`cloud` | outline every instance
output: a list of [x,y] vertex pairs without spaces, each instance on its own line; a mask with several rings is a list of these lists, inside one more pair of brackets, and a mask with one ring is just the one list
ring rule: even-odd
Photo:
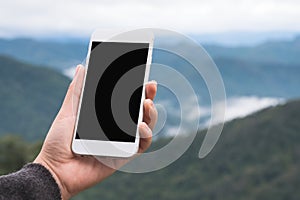
[[[285,103],[285,100],[281,98],[268,97],[246,96],[241,96],[239,97],[232,97],[227,99],[226,101],[225,118],[223,119],[221,114],[220,112],[219,117],[217,113],[217,117],[212,123],[212,124],[216,124],[222,122],[222,121],[226,122],[237,118],[242,118],[254,113],[258,111],[269,107],[274,106]],[[218,110],[223,111],[221,108],[222,103],[217,103],[216,108],[218,114]],[[209,124],[209,120],[207,120],[203,125],[207,127]]]
[[212,0],[208,1],[200,0],[189,0],[185,1],[175,0],[171,2],[154,0],[150,1],[132,0],[123,1],[93,0],[86,1],[82,0],[67,0],[63,1],[53,0],[45,0],[41,1],[35,0],[13,0],[1,2],[0,19],[0,36],[57,36],[65,35],[72,36],[89,36],[95,28],[106,28],[111,29],[118,28],[133,28],[150,27],[165,28],[186,33],[199,33],[233,31],[237,30],[252,31],[287,30],[295,31],[300,30],[300,23],[297,22],[300,17],[300,1],[296,0],[225,0]]
[[230,98],[227,100],[227,104],[225,117],[225,121],[228,121],[237,118],[241,118],[263,109],[269,107],[284,103],[284,100],[280,98],[264,97],[258,97],[254,96],[246,97],[248,96],[245,96],[241,97],[236,97]]
[[[246,96],[241,96],[237,97],[232,97],[227,99],[226,104],[225,115],[225,119],[221,118],[221,113],[217,114],[216,120],[211,123],[216,124],[222,122],[222,121],[227,122],[234,119],[238,118],[242,118],[261,110],[270,107],[285,103],[285,100],[281,98],[268,97]],[[200,128],[203,129],[208,127],[210,122],[210,107],[199,107],[200,111],[200,121],[202,117],[202,121],[200,123]],[[172,136],[176,135],[179,125],[179,124],[175,125],[165,124],[167,127],[165,130],[166,133],[163,135]],[[198,120],[199,115],[191,114],[192,115],[187,116],[183,116],[182,120],[187,121],[194,120]],[[191,130],[188,123],[184,123],[182,128],[187,134],[191,131],[198,131],[196,130]],[[224,110],[217,107],[223,105],[220,102],[216,104],[217,110]],[[192,114],[194,110],[196,110],[195,107],[189,107]],[[169,103],[165,102],[165,107]],[[196,106],[198,105],[193,105]]]

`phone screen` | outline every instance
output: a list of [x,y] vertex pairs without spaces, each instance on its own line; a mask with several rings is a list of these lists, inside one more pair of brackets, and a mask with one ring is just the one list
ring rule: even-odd
[[97,42],[93,41],[91,47],[86,78],[79,115],[75,140],[76,139],[96,140],[120,142],[135,142],[138,121],[145,75],[147,59],[149,51],[149,43],[109,42]]

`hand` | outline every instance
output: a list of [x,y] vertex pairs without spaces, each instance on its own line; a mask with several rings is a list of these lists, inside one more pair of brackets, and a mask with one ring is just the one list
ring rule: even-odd
[[[81,191],[90,187],[101,181],[115,172],[117,168],[108,166],[100,162],[92,156],[84,156],[84,157],[74,154],[71,150],[71,146],[79,101],[84,78],[85,70],[82,66],[78,66],[73,80],[68,90],[62,106],[51,127],[45,140],[41,151],[33,163],[39,163],[46,167],[52,174],[59,186],[61,193],[63,199],[68,199]],[[157,117],[157,111],[152,101],[156,94],[157,87],[156,82],[152,81],[146,85],[146,98],[143,104],[144,110],[143,122],[139,124],[140,140],[139,148],[138,152],[143,152],[150,146],[152,138],[152,131],[156,123]],[[107,158],[105,159],[111,159],[111,162],[115,164],[116,167],[120,167],[130,160],[126,159]]]

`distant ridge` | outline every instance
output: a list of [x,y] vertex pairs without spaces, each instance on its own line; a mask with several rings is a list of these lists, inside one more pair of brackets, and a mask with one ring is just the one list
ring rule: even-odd
[[[67,40],[67,42],[57,41],[53,39],[36,40],[29,38],[18,38],[14,39],[0,39],[0,54],[8,55],[17,59],[23,61],[44,66],[49,66],[61,70],[71,67],[83,61],[87,55],[88,40],[76,39]],[[218,44],[214,44],[204,43],[205,49],[210,53],[213,58],[223,57],[228,58],[233,58],[249,60],[254,60],[258,62],[268,62],[287,64],[299,64],[300,62],[298,58],[300,51],[299,45],[300,41],[300,36],[293,36],[294,39],[286,40],[272,40],[250,46],[237,46],[235,47]],[[196,41],[199,36],[194,35]]]
[[82,62],[87,52],[87,44],[81,42],[67,43],[58,42],[50,41],[42,41],[36,40],[29,38],[17,38],[15,39],[0,39],[0,54],[7,55],[15,58],[19,60],[38,65],[43,66],[53,67],[56,69],[60,70],[71,67],[78,64]]

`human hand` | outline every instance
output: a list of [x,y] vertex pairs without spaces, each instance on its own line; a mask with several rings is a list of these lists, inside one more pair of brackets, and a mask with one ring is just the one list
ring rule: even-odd
[[[84,156],[77,155],[72,152],[71,147],[77,114],[77,110],[79,103],[84,77],[85,70],[82,66],[78,66],[73,80],[70,85],[65,98],[63,104],[52,125],[45,140],[41,151],[33,163],[40,163],[49,170],[58,184],[62,195],[62,199],[68,199],[81,191],[90,187],[103,180],[115,172],[117,168],[129,161],[131,159],[105,158],[105,159],[114,163],[114,167],[107,166],[92,156]],[[146,86],[146,98],[143,104],[144,110],[143,122],[139,126],[140,140],[138,153],[142,153],[150,146],[152,138],[152,132],[157,120],[157,112],[153,102],[157,88],[156,82],[148,82]]]

